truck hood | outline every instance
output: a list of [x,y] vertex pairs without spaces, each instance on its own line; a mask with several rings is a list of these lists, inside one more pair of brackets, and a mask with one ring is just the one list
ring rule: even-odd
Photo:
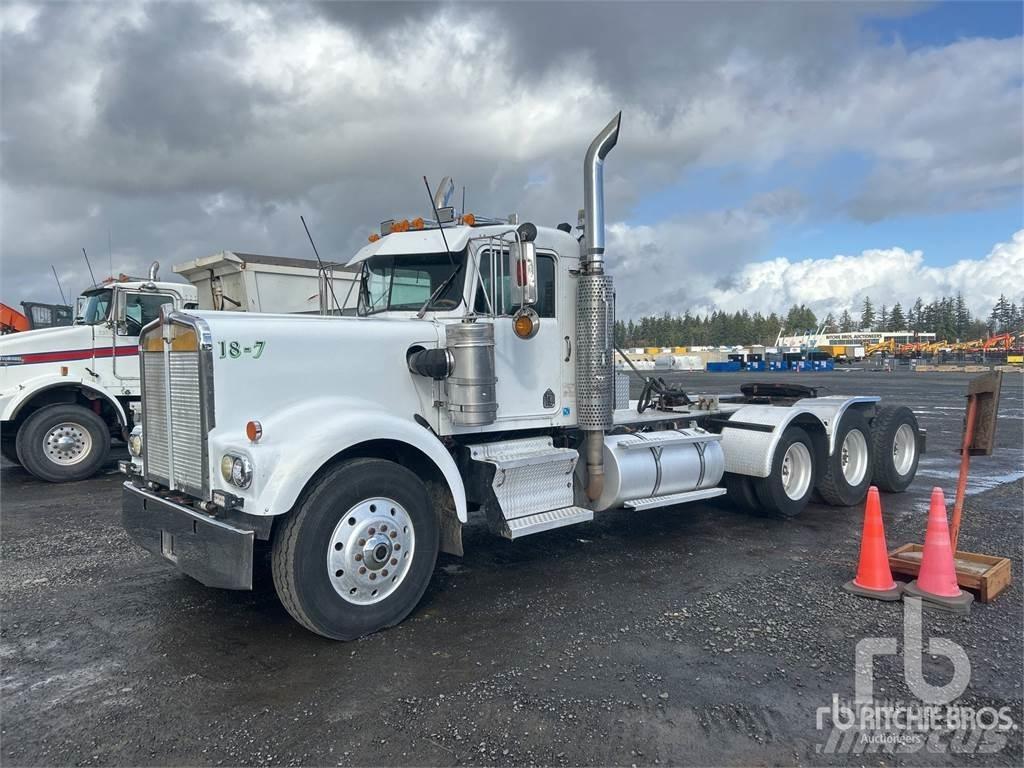
[[444,331],[436,321],[410,318],[376,318],[276,315],[205,311],[188,313],[201,318],[209,329],[213,343],[212,356],[217,430],[224,428],[243,435],[245,423],[251,419],[264,419],[297,403],[335,397],[363,400],[367,405],[412,419],[416,413],[427,417],[433,409],[434,394],[432,381],[409,372],[405,358],[410,347],[436,348]]
[[93,345],[93,326],[79,325],[32,330],[0,336],[0,356],[20,356],[37,353],[91,349]]

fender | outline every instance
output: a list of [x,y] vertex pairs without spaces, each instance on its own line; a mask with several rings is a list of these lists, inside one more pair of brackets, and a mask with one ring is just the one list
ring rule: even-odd
[[104,400],[113,408],[121,426],[126,426],[128,422],[127,415],[116,395],[103,386],[84,381],[54,374],[48,374],[33,378],[12,388],[9,392],[0,395],[0,421],[11,421],[15,419],[26,404],[35,396],[45,391],[58,388],[79,389]]
[[727,472],[757,477],[769,477],[776,447],[787,426],[796,419],[803,417],[811,419],[825,431],[829,456],[835,451],[836,426],[848,408],[857,405],[873,405],[881,399],[876,396],[852,397],[834,396],[821,398],[807,398],[797,401],[793,406],[747,405],[732,413],[729,421],[738,423],[736,427],[729,427],[727,421],[722,430],[722,447],[725,453]]
[[[312,476],[336,455],[359,444],[376,440],[392,440],[414,447],[427,456],[442,474],[452,494],[458,519],[464,523],[468,519],[465,486],[456,464],[447,450],[434,433],[408,418],[402,418],[382,409],[378,403],[360,399],[335,397],[304,401],[262,420],[263,436],[258,444],[247,443],[243,435],[245,426],[238,424],[227,436],[222,425],[210,434],[209,459],[212,483],[246,499],[245,512],[258,515],[278,515],[290,510]],[[226,485],[220,479],[219,461],[225,451],[245,455],[254,463],[253,485],[244,492]]]

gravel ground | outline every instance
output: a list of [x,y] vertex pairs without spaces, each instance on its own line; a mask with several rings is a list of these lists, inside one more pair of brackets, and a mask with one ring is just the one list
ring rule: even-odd
[[[816,708],[853,695],[854,645],[865,636],[902,637],[902,604],[860,600],[840,590],[855,570],[861,512],[815,505],[791,522],[749,517],[721,503],[607,515],[592,523],[509,542],[493,538],[475,524],[465,531],[466,558],[442,557],[421,605],[403,625],[357,642],[339,645],[309,634],[289,619],[264,577],[252,593],[207,590],[131,544],[119,525],[119,477],[112,473],[64,487],[40,483],[7,464],[0,474],[3,497],[0,583],[2,684],[0,759],[6,765],[276,765],[280,764],[543,765],[955,764],[1020,765],[1024,757],[1019,729],[996,754],[827,755],[819,751],[828,734],[815,728]],[[958,704],[1010,708],[1016,724],[1024,723],[1022,684],[1024,407],[1020,375],[1005,380],[996,456],[975,459],[961,547],[1013,559],[1014,585],[994,603],[974,606],[969,618],[925,613],[925,637],[947,637],[964,647],[973,666],[970,685]],[[889,545],[921,540],[931,485],[954,491],[966,375],[848,372],[796,376],[850,394],[874,392],[912,406],[930,437],[918,479],[905,495],[882,495]],[[876,661],[875,695],[911,701],[898,656]],[[738,376],[691,374],[677,377],[693,391],[734,390]],[[925,676],[935,685],[949,680],[951,664],[925,654]]]

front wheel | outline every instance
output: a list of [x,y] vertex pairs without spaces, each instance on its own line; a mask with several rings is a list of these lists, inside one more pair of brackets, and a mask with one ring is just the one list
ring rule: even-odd
[[92,476],[103,464],[110,450],[110,433],[107,424],[93,411],[78,405],[58,404],[40,408],[23,423],[17,434],[17,455],[23,467],[37,478],[55,483],[81,480]]
[[917,420],[912,411],[904,406],[882,406],[871,424],[873,449],[873,468],[874,484],[884,491],[893,492],[904,492],[916,476],[919,460],[918,443],[919,429]]
[[353,459],[329,471],[309,491],[274,536],[272,559],[274,587],[286,610],[307,629],[335,640],[351,640],[393,625],[404,619],[418,604],[432,575],[438,551],[438,526],[423,483],[413,472],[393,462],[377,459]]
[[769,476],[765,478],[753,478],[754,490],[762,509],[782,517],[794,517],[802,511],[808,502],[814,488],[816,474],[813,443],[806,431],[799,427],[791,426],[785,431],[776,447]]

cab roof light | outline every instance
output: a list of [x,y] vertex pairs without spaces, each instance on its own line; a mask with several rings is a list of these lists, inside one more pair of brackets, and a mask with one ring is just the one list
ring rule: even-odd
[[475,225],[476,221],[474,214],[470,213],[465,213],[462,217],[462,221],[464,225],[471,227]]
[[368,241],[371,243],[375,242],[381,239],[381,235],[380,235],[376,233],[371,233],[368,238]]

